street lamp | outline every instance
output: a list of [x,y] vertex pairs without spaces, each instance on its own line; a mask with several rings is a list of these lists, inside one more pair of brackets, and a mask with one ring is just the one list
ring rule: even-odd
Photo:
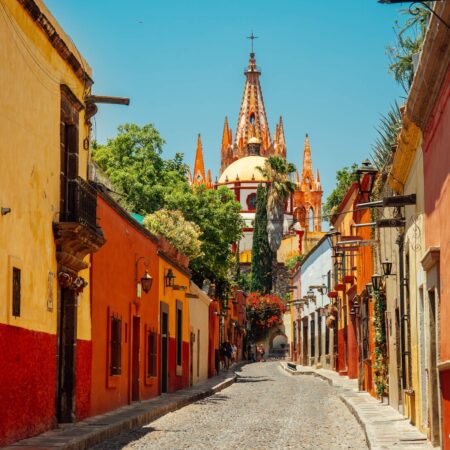
[[392,262],[391,262],[386,259],[387,260],[383,261],[381,265],[382,265],[383,273],[385,277],[391,275],[392,269]]
[[372,281],[373,289],[375,292],[379,292],[381,289],[381,282],[382,278],[381,275],[377,274],[373,274],[375,275],[372,275]]
[[169,268],[166,273],[165,277],[165,286],[168,287],[173,287],[174,285],[174,281],[176,277],[174,274],[172,269],[170,268]]
[[[137,292],[137,298],[141,298],[141,288],[147,294],[150,290],[152,286],[153,279],[147,270],[149,264],[147,260],[144,256],[139,257],[135,256],[135,280]],[[138,281],[138,263],[142,260],[146,269],[144,275]]]
[[[442,17],[437,14],[432,7],[427,4],[426,0],[413,1],[409,0],[378,0],[378,3],[383,4],[391,4],[410,3],[409,10],[410,14],[416,16],[420,14],[420,8],[413,5],[420,4],[428,10],[435,16],[450,30],[450,25],[444,21]],[[443,0],[434,0],[437,1],[445,1]]]
[[[359,194],[366,194],[370,197],[378,171],[371,163],[367,158],[362,163],[360,167],[356,170],[356,174],[358,178],[357,183],[358,181]],[[365,175],[368,175],[367,187],[363,187]]]

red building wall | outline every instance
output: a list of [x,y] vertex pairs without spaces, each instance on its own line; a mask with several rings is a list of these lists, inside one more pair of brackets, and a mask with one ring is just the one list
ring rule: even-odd
[[0,353],[2,362],[0,366],[0,446],[46,431],[55,425],[55,397],[56,375],[56,335],[33,331],[22,328],[0,324]]
[[[100,194],[98,200],[97,214],[107,242],[98,253],[93,255],[91,267],[92,348],[91,388],[90,405],[85,401],[79,404],[80,411],[89,410],[89,415],[99,414],[129,404],[132,400],[132,362],[133,318],[139,318],[140,348],[139,379],[139,399],[147,399],[159,394],[159,377],[147,377],[147,332],[151,330],[158,331],[158,281],[159,275],[157,251],[157,241],[119,207],[105,194]],[[110,321],[113,314],[122,319],[121,375],[110,375]],[[137,299],[136,286],[136,259],[144,256],[137,264],[137,279],[141,278],[147,270],[153,279],[153,286],[147,295],[143,290],[141,299]]]
[[[425,219],[425,234],[426,248],[435,247],[440,247],[439,281],[440,285],[439,289],[440,301],[439,321],[441,325],[440,342],[440,361],[450,361],[450,334],[444,332],[446,325],[450,323],[450,264],[450,221],[449,217],[450,205],[450,68],[448,68],[446,78],[443,84],[436,104],[424,134],[423,148],[424,152]],[[450,449],[450,368],[440,371],[442,412],[442,432],[444,449]]]

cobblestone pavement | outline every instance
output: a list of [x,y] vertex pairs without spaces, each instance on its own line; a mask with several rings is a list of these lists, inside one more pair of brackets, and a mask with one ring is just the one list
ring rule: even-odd
[[363,431],[346,407],[337,397],[334,389],[325,382],[312,376],[291,376],[283,372],[278,362],[246,364],[238,374],[238,381],[230,387],[215,395],[168,414],[145,426],[128,432],[94,447],[95,450],[140,449],[174,450],[183,449],[319,449],[367,449]]

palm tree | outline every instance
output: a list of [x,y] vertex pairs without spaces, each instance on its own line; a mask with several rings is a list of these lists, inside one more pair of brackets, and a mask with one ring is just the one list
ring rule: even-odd
[[269,157],[266,161],[264,167],[258,167],[258,169],[268,182],[267,216],[268,220],[267,227],[269,243],[270,248],[273,253],[274,260],[276,261],[276,253],[281,244],[283,233],[283,228],[285,205],[290,195],[295,190],[295,185],[290,179],[290,174],[295,171],[295,165],[280,157]]
[[382,115],[376,129],[378,135],[375,141],[372,145],[372,155],[371,155],[375,165],[379,171],[383,170],[389,162],[392,156],[392,153],[397,141],[397,137],[402,125],[402,118],[400,108],[396,101],[390,108],[390,109],[386,115]]

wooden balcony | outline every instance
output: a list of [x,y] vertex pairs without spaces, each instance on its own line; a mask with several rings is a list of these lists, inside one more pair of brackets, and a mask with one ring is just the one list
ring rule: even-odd
[[87,263],[83,261],[86,255],[93,253],[99,250],[105,242],[105,238],[101,229],[97,224],[96,219],[97,195],[96,189],[83,179],[79,177],[68,182],[68,207],[64,213],[61,213],[59,222],[54,222],[53,226],[57,250],[56,254],[58,263],[66,269],[75,273],[88,267]]

